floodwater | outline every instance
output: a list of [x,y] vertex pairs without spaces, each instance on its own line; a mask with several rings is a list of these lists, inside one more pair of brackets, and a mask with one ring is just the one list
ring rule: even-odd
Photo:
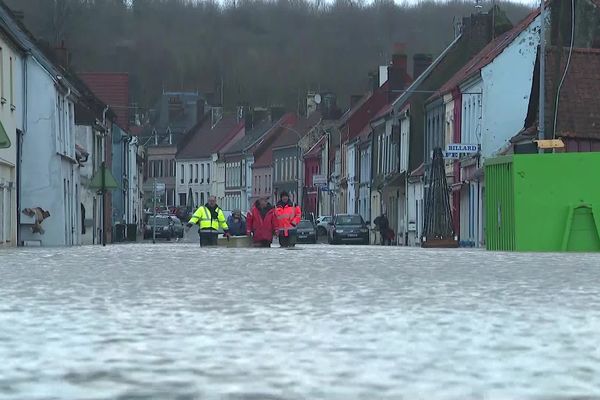
[[474,250],[430,250],[384,247],[304,246],[300,252],[280,249],[201,249],[189,243],[123,245],[66,249],[17,249],[0,251],[0,399],[254,399],[564,399],[579,396],[600,397],[600,255],[503,254]]

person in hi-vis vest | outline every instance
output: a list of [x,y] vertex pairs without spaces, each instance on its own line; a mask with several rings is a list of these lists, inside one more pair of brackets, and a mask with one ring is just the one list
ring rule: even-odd
[[211,246],[217,246],[218,232],[219,228],[223,229],[225,236],[229,238],[229,229],[225,217],[221,208],[217,205],[215,196],[210,196],[207,203],[197,209],[189,221],[186,227],[190,228],[194,225],[199,225],[200,244],[202,247]]

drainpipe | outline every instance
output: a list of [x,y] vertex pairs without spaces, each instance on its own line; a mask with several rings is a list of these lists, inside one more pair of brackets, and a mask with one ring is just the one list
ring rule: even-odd
[[17,140],[16,147],[17,145],[16,176],[16,196],[17,218],[16,224],[17,226],[17,246],[21,245],[21,188],[22,153],[24,136],[27,131],[28,105],[27,101],[28,99],[27,93],[28,89],[27,80],[27,62],[31,52],[28,49],[24,54],[22,70],[23,68],[23,122],[23,128],[21,131],[17,130]]

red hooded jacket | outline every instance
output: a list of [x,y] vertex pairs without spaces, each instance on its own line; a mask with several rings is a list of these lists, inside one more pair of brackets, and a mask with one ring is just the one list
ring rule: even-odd
[[295,205],[290,201],[286,203],[282,201],[277,203],[275,211],[276,216],[277,220],[277,230],[283,230],[287,237],[287,231],[294,228],[300,223],[301,219],[301,210],[299,206]]
[[253,239],[255,242],[262,241],[267,241],[271,242],[276,229],[276,219],[274,210],[270,203],[267,205],[266,212],[262,212],[258,207],[258,202],[256,202],[246,217],[246,226],[247,234],[253,233]]

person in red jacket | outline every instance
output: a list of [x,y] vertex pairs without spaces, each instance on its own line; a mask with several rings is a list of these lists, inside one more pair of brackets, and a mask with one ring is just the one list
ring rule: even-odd
[[281,199],[276,206],[275,213],[277,220],[277,226],[279,241],[281,247],[294,247],[296,242],[297,234],[296,226],[298,225],[301,219],[301,208],[290,201],[288,193],[282,190],[280,197]]
[[246,231],[247,235],[252,237],[254,246],[259,247],[270,247],[272,242],[273,237],[276,232],[276,220],[273,206],[269,203],[266,198],[261,198],[257,200],[252,208],[246,216]]

